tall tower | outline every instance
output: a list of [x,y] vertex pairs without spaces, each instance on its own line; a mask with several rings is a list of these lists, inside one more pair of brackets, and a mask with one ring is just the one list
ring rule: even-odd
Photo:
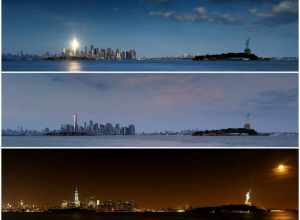
[[74,114],[73,115],[73,131],[76,132],[78,131],[78,114],[76,113]]
[[249,190],[245,195],[245,200],[244,204],[247,205],[251,206],[252,205],[251,200],[251,190]]
[[74,204],[76,208],[80,207],[80,203],[78,190],[76,186],[74,194]]

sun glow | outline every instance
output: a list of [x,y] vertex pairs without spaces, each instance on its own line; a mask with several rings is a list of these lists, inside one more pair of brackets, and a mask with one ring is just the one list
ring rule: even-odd
[[80,46],[79,42],[76,38],[73,38],[72,42],[71,40],[71,48],[73,52],[74,55],[76,55],[76,53]]

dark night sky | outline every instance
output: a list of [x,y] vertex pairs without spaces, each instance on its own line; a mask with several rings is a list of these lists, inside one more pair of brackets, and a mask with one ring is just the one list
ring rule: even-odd
[[[251,188],[253,195],[253,202],[258,205],[269,208],[297,208],[298,195],[297,166],[298,168],[297,150],[218,150],[145,150],[99,150],[62,150],[19,150],[2,150],[2,169],[3,203],[21,199],[29,203],[34,203],[42,205],[52,205],[59,204],[62,199],[72,199],[73,188],[78,184],[81,201],[93,195],[98,199],[134,199],[140,207],[152,208],[163,207],[177,207],[181,205],[188,204],[195,206],[216,205],[234,203],[243,203],[245,192]],[[283,176],[275,175],[272,169],[282,162],[290,167],[288,174]]]

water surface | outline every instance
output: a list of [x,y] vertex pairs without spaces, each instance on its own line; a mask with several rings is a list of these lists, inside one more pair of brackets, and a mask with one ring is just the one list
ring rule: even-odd
[[124,213],[120,214],[107,214],[103,213],[81,214],[77,213],[71,214],[58,214],[36,213],[2,213],[2,220],[224,220],[286,220],[298,220],[298,213],[295,211],[284,211],[282,212],[275,212],[263,214],[258,214],[248,213],[240,214],[236,213],[217,215],[218,214],[204,215],[190,216],[183,214],[154,214],[149,215],[141,214],[128,214]]
[[90,61],[86,60],[78,61],[59,61],[37,60],[31,61],[2,61],[3,71],[298,71],[298,61],[279,60],[263,61],[203,61],[199,62],[190,60],[154,60],[132,61]]
[[155,136],[71,136],[67,137],[57,136],[2,136],[2,146],[7,147],[84,147],[294,147],[298,146],[298,135],[263,136],[226,136],[222,137],[194,136],[162,136],[159,135]]

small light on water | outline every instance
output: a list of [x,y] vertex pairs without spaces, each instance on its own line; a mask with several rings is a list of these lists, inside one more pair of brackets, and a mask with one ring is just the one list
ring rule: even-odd
[[282,210],[271,210],[271,212],[285,212]]

